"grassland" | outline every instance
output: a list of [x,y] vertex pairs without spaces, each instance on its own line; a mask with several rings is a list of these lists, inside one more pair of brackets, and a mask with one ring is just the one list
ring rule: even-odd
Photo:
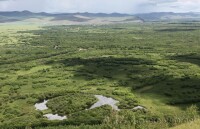
[[[200,23],[134,23],[130,24],[118,24],[94,26],[90,25],[80,26],[76,25],[70,26],[53,26],[47,27],[14,25],[10,26],[5,25],[0,27],[0,107],[0,124],[1,128],[23,128],[27,127],[38,128],[106,128],[154,129],[169,128],[187,122],[191,121],[199,118],[200,86],[200,35]],[[108,106],[104,106],[96,109],[88,110],[82,110],[96,101],[93,97],[89,98],[87,97],[99,94],[106,96],[111,97],[119,101],[118,105],[121,110],[118,112],[114,111]],[[50,109],[48,112],[58,113],[69,116],[67,120],[61,121],[50,121],[43,117],[44,112],[35,110],[34,104],[49,98],[48,104]],[[138,105],[145,107],[146,111],[133,111],[132,109]],[[75,101],[70,101],[70,97]],[[68,107],[75,110],[66,109]]]
[[191,129],[189,128],[194,129],[198,129],[200,124],[200,122],[198,118],[197,120],[186,123],[172,128],[170,129]]

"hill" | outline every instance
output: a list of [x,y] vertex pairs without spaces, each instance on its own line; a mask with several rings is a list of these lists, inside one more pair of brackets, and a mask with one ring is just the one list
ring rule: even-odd
[[187,13],[181,13],[165,12],[154,12],[154,13],[138,14],[135,15],[141,18],[145,21],[176,21],[174,20],[179,21],[200,21],[200,13],[191,13],[193,12]]
[[28,11],[14,11],[10,12],[0,12],[0,23],[4,23],[17,22],[21,23],[21,22],[29,23],[33,23],[54,24],[68,24],[66,25],[73,24],[101,24],[120,23],[141,22],[158,22],[163,21],[161,22],[181,21],[187,21],[191,22],[192,21],[196,21],[194,22],[200,21],[200,13],[191,13],[193,12],[187,13],[183,13],[163,12],[156,12],[152,13],[134,14],[136,15],[131,14],[127,14],[113,13],[109,14],[103,13],[87,13],[89,12],[81,13],[44,13],[46,12],[35,13]]
[[17,22],[38,23],[37,22],[48,24],[107,24],[111,23],[138,22],[143,22],[141,19],[135,16],[127,14],[113,13],[110,14],[102,13],[62,13],[52,14],[43,12],[39,13],[35,13],[28,11],[24,11],[20,12],[18,11],[15,11],[11,12],[0,12],[0,23]]
[[181,125],[171,128],[172,129],[199,129],[200,121],[198,118],[197,120],[187,123]]

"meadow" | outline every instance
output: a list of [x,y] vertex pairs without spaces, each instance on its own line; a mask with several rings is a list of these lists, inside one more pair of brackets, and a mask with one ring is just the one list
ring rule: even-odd
[[[98,25],[66,25],[58,26],[4,25],[0,25],[0,128],[13,128],[58,129],[71,128],[100,129],[104,128],[109,129],[151,129],[170,128],[185,123],[199,119],[200,90],[200,23],[196,22],[185,23],[173,22],[175,23],[159,22],[150,23],[141,23]],[[93,95],[102,95],[113,98],[119,101],[118,106],[121,111],[116,111],[107,105],[90,110],[85,110],[97,101]],[[68,119],[61,121],[50,121],[42,115],[46,113],[57,113],[63,115],[67,115]],[[35,110],[34,104],[45,99],[49,99],[47,105],[49,109],[45,111],[39,111]],[[143,106],[146,110],[132,110],[137,106]]]

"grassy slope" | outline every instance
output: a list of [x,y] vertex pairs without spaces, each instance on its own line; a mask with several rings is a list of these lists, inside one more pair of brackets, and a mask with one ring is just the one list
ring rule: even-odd
[[28,36],[32,36],[29,34],[24,34],[16,33],[19,31],[36,30],[37,30],[41,27],[37,25],[28,25],[12,24],[1,24],[0,27],[0,36],[1,34],[0,41],[0,45],[5,45],[10,44],[17,45],[21,42],[19,42],[20,36],[22,39],[23,35],[25,37]]
[[184,124],[171,128],[169,129],[199,129],[200,124],[200,120],[197,120]]
[[[40,38],[32,37],[34,35],[27,33],[15,33],[19,30],[34,30],[39,28],[36,26],[1,26],[2,35],[9,35],[4,38],[5,42],[2,42],[1,53],[1,70],[0,68],[2,86],[1,89],[1,101],[5,102],[2,106],[1,111],[10,113],[0,113],[1,121],[13,122],[21,118],[32,118],[32,121],[37,121],[36,115],[38,112],[34,110],[33,104],[38,100],[38,97],[29,96],[24,99],[14,97],[32,94],[42,96],[43,93],[59,93],[60,91],[69,90],[82,91],[86,93],[99,94],[107,95],[119,100],[122,108],[130,108],[138,104],[144,106],[150,111],[151,115],[160,116],[176,114],[178,118],[183,116],[186,107],[190,105],[171,105],[168,103],[172,101],[179,102],[186,97],[191,101],[195,98],[199,98],[198,93],[199,90],[194,88],[199,84],[200,73],[199,62],[194,59],[193,55],[197,56],[200,49],[199,44],[199,30],[181,30],[173,32],[178,25],[159,24],[149,25],[131,24],[133,25],[115,25],[95,27],[87,26],[73,26],[65,28],[66,32],[61,29],[57,34],[51,34],[55,29],[48,31],[44,31],[44,35]],[[31,36],[34,40],[27,41],[26,36]],[[59,50],[53,49],[53,46],[59,44]],[[179,27],[182,28],[194,28],[194,24],[190,27]],[[26,42],[19,43],[24,37]],[[135,100],[139,103],[133,102],[127,103],[131,100]],[[6,38],[14,39],[12,43]],[[192,58],[185,58],[189,54]],[[173,28],[167,31],[166,28]],[[39,119],[44,119],[40,115]],[[184,55],[180,58],[178,55]],[[183,88],[186,83],[187,87]],[[55,37],[50,39],[47,37]],[[13,44],[14,46],[6,44]],[[118,67],[116,64],[120,64]]]
[[94,25],[101,24],[99,25],[105,24],[122,23],[129,23],[142,22],[141,20],[133,16],[115,17],[87,17],[80,15],[73,15],[69,16],[62,16],[52,17],[54,16],[46,17],[27,17],[20,19],[16,21],[9,21],[9,20],[2,23],[0,24],[9,25],[29,25],[39,26],[42,25],[89,25],[96,24]]

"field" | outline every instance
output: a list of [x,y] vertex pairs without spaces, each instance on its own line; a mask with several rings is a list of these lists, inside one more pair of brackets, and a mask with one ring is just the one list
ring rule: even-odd
[[[136,23],[101,25],[73,25],[53,26],[25,25],[17,24],[0,26],[0,128],[21,128],[52,129],[73,128],[71,129],[84,128],[91,129],[95,128],[99,129],[103,128],[118,129],[152,129],[169,128],[198,119],[199,118],[200,90],[200,23],[196,22],[186,23],[156,23]],[[115,99],[119,101],[118,106],[121,111],[114,111],[111,107],[107,105],[90,110],[85,110],[97,101],[93,95],[103,95]],[[50,121],[42,115],[47,113],[57,113],[61,115],[67,115],[68,119],[61,121]],[[45,99],[49,99],[47,105],[50,109],[43,111],[39,111],[35,110],[34,104]],[[132,110],[137,106],[141,106],[145,108],[144,110]]]
[[190,128],[194,129],[198,129],[200,124],[200,122],[198,118],[197,120],[187,123],[181,125],[171,128],[172,129],[190,129]]

